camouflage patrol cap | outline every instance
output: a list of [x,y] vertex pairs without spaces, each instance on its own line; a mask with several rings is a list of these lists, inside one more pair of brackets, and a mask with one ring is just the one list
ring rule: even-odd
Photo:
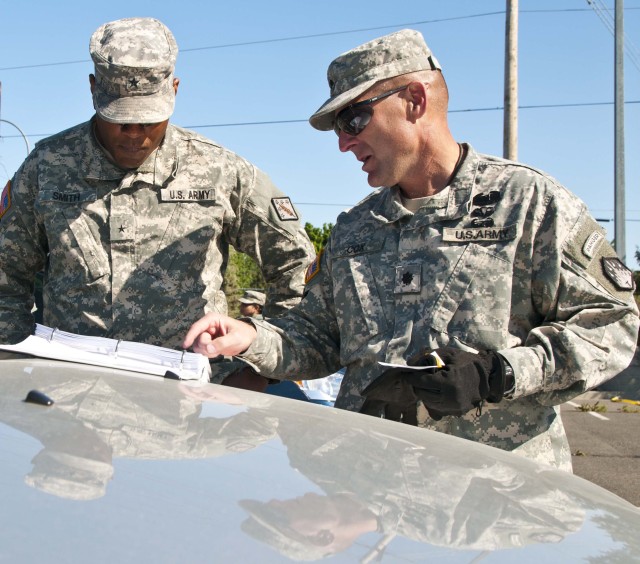
[[44,449],[39,452],[32,461],[34,465],[32,470],[25,478],[25,484],[50,494],[69,499],[82,500],[90,500],[102,497],[105,493],[108,482],[112,479],[114,472],[113,465],[109,462],[92,459],[65,452]]
[[250,290],[244,292],[243,296],[239,300],[240,303],[249,304],[257,304],[263,306],[265,305],[266,298],[265,294],[257,291]]
[[424,70],[441,70],[440,65],[431,52],[420,32],[408,29],[404,29],[368,42],[339,56],[330,64],[327,74],[330,90],[330,97],[309,119],[311,125],[316,129],[325,131],[333,128],[334,115],[337,110],[347,105],[379,81],[409,73]]
[[90,52],[95,68],[95,86],[93,94],[94,109],[101,118],[112,123],[156,123],[164,121],[170,117],[174,110],[175,96],[173,84],[173,75],[178,49],[174,36],[164,24],[154,18],[126,18],[103,24],[95,31],[90,40]]

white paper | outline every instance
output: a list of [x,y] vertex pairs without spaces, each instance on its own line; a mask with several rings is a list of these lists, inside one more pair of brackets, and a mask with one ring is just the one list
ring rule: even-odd
[[386,368],[401,368],[407,370],[423,371],[426,370],[435,370],[445,366],[445,365],[440,356],[434,351],[428,354],[434,358],[435,365],[421,366],[411,366],[402,364],[388,363],[379,361],[378,364]]
[[196,353],[176,350],[147,344],[100,337],[85,336],[66,332],[37,324],[34,334],[16,345],[0,345],[0,349],[46,358],[107,367],[163,376],[170,371],[183,380],[209,381],[210,369],[208,358]]

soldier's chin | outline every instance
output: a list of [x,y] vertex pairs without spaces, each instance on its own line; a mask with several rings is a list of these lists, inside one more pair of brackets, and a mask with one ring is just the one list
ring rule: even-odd
[[139,150],[135,151],[118,151],[117,154],[113,155],[116,163],[120,168],[130,169],[137,168],[145,161],[148,156],[148,152],[145,150]]

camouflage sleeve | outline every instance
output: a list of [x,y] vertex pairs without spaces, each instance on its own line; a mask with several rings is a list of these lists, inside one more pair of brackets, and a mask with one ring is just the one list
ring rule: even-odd
[[230,232],[231,244],[239,251],[251,256],[259,266],[267,284],[267,300],[264,311],[265,318],[280,316],[300,301],[304,285],[304,273],[314,254],[314,249],[300,221],[299,216],[289,198],[276,188],[267,175],[251,166],[244,183],[248,186],[240,186],[240,197],[237,202],[236,221]]
[[307,269],[305,293],[301,302],[284,316],[269,322],[252,320],[257,329],[257,339],[241,357],[254,365],[263,376],[284,380],[322,378],[340,369],[340,338],[333,300],[332,286],[327,253],[321,252]]
[[537,393],[537,400],[546,405],[560,404],[610,379],[629,365],[635,352],[639,325],[638,310],[634,300],[632,273],[623,265],[606,239],[604,231],[590,215],[584,206],[567,192],[559,192],[552,198],[537,234],[532,273],[533,305],[543,318],[542,323],[530,331],[524,346],[500,351],[513,367],[516,379],[514,398]]
[[37,164],[35,158],[29,158],[20,168],[5,189],[6,193],[0,224],[0,342],[14,344],[24,339],[30,334],[34,320],[31,312],[34,302],[34,287],[35,275],[44,268],[46,256],[46,240],[43,232],[39,227],[38,220],[34,211],[34,203],[37,190]]

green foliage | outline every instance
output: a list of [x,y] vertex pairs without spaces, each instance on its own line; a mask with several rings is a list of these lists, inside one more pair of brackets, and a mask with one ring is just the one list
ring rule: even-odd
[[323,224],[322,228],[315,227],[311,224],[307,222],[304,227],[317,253],[325,246],[329,238],[330,234],[333,225],[332,223],[326,224],[328,223]]
[[258,266],[254,260],[248,255],[236,251],[230,247],[229,260],[223,286],[223,290],[227,298],[229,309],[229,315],[236,318],[239,314],[239,304],[238,300],[246,289],[256,289],[261,291],[265,291],[266,283]]
[[607,412],[607,408],[605,405],[601,405],[597,400],[594,404],[590,404],[586,403],[579,406],[578,410],[585,412],[589,412],[590,411],[602,413],[603,412]]
[[[266,292],[266,283],[258,266],[250,256],[236,251],[230,247],[229,252],[229,260],[223,284],[223,290],[227,298],[230,316],[235,317],[239,316],[239,304],[238,300],[246,289],[254,289]],[[328,241],[333,224],[323,224],[322,228],[315,227],[309,223],[305,223],[305,229],[317,253],[321,250]]]

